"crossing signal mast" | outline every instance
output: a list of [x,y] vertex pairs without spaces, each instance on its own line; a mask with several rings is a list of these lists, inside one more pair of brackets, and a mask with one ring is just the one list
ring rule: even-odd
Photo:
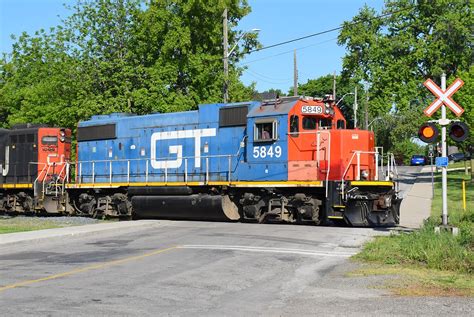
[[446,89],[446,75],[443,73],[441,77],[441,87],[437,86],[430,78],[423,83],[437,98],[423,111],[426,116],[431,117],[441,106],[441,119],[437,120],[431,120],[424,124],[419,128],[418,135],[421,140],[427,143],[433,143],[437,142],[439,134],[439,130],[436,124],[441,125],[441,134],[442,156],[436,158],[436,165],[442,168],[442,220],[443,228],[451,230],[453,234],[457,234],[458,229],[453,227],[448,226],[447,193],[447,169],[448,163],[446,137],[447,131],[447,126],[449,125],[448,134],[453,141],[460,142],[466,140],[469,134],[468,126],[463,122],[456,120],[451,120],[446,118],[446,106],[459,118],[465,110],[452,99],[454,93],[463,86],[464,82],[458,78]]

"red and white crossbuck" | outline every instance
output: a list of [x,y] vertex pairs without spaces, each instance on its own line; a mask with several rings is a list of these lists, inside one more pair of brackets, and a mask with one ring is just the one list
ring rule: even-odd
[[428,88],[437,98],[424,110],[425,116],[431,117],[433,113],[435,113],[443,103],[453,111],[457,117],[462,116],[464,109],[455,102],[451,98],[456,91],[463,86],[464,82],[458,78],[448,87],[448,89],[444,91],[430,79],[429,79],[424,82],[424,86]]

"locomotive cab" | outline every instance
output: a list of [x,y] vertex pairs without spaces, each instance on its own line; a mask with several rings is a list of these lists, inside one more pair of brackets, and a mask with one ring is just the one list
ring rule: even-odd
[[[0,185],[1,205],[4,212],[12,213],[59,212],[65,211],[63,207],[64,199],[61,199],[64,194],[65,183],[67,179],[68,172],[67,163],[70,159],[71,133],[70,129],[51,128],[44,125],[26,124],[20,124],[14,126],[11,130],[1,129],[0,134]],[[54,204],[48,203],[54,199]]]

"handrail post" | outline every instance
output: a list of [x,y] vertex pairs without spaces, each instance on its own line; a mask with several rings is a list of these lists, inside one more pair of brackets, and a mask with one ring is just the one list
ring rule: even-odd
[[167,162],[169,161],[165,161],[165,184],[167,184],[168,174],[168,164]]
[[316,133],[317,153],[316,160],[318,171],[319,174],[320,158],[320,131],[317,131]]
[[127,184],[130,184],[130,160],[127,160]]
[[79,176],[78,174],[79,178],[78,181],[80,185],[82,182],[82,162],[80,162],[79,165]]
[[113,184],[112,183],[112,161],[113,160],[109,161],[109,185]]
[[328,133],[328,163],[326,171],[326,199],[328,196],[328,188],[329,176],[331,168],[331,136],[330,132],[326,132]]
[[387,172],[386,179],[387,181],[390,180],[390,176],[391,168],[390,166],[391,162],[390,152],[388,152],[387,155]]
[[376,181],[380,180],[378,178],[378,163],[379,157],[378,150],[375,154],[375,179]]
[[206,184],[210,183],[209,182],[209,159],[210,158],[206,157]]
[[230,185],[231,179],[231,157],[229,154],[228,159],[228,163],[229,167],[228,174],[228,181]]
[[95,184],[95,161],[93,161],[92,164],[92,184]]
[[146,169],[145,182],[147,185],[148,181],[149,168],[148,165],[148,159],[146,159]]
[[360,180],[360,151],[356,151],[357,164],[356,179],[356,180]]
[[188,160],[189,159],[185,158],[185,164],[184,179],[185,183],[187,183],[188,176],[187,172],[188,166]]

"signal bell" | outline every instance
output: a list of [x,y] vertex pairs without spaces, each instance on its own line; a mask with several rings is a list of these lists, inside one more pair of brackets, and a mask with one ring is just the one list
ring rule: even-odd
[[463,122],[453,122],[450,126],[448,132],[449,130],[449,135],[451,139],[457,142],[462,142],[466,140],[469,135],[469,129],[467,125]]
[[436,142],[439,135],[439,131],[437,127],[436,127],[434,123],[425,123],[419,128],[418,135],[419,139],[424,142],[427,143],[432,143]]

